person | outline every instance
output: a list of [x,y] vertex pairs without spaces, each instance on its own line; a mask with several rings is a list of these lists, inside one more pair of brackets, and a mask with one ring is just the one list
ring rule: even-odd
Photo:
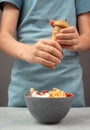
[[[29,92],[29,88],[34,88],[39,91],[48,90],[52,89],[54,86],[66,92],[74,94],[74,97],[72,107],[85,107],[84,93],[82,77],[82,69],[78,58],[79,52],[86,51],[90,48],[90,0],[68,0],[68,2],[65,0],[26,0],[0,0],[0,7],[3,11],[2,16],[0,34],[0,50],[11,56],[15,59],[14,65],[11,74],[11,79],[8,91],[8,106],[13,107],[25,107],[24,94]],[[53,20],[63,20],[67,18],[68,24],[69,22],[70,27],[64,29],[59,32],[56,36],[57,41],[51,40],[52,31],[52,27],[55,21]],[[50,67],[56,65],[56,70],[50,69]],[[14,37],[16,33],[16,38]]]

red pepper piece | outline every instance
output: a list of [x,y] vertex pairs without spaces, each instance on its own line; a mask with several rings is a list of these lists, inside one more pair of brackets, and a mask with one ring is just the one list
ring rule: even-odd
[[73,94],[67,93],[66,92],[66,96],[69,97],[73,96]]
[[42,92],[43,94],[48,93],[48,90],[45,90]]

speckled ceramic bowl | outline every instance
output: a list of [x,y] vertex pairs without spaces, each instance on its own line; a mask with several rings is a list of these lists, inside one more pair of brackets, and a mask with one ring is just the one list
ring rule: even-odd
[[73,96],[72,94],[68,94],[68,96],[63,98],[48,98],[36,97],[32,97],[28,95],[25,95],[25,99],[26,105],[27,106],[29,111],[34,118],[38,121],[42,123],[57,123],[61,120],[66,116],[70,109],[72,104]]

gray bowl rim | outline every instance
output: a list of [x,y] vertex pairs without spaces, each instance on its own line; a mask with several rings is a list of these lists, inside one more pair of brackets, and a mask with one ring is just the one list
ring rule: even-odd
[[74,94],[70,93],[65,93],[69,96],[65,97],[57,97],[53,98],[47,97],[36,97],[32,96],[29,94],[24,94],[24,96],[28,98],[39,99],[52,99],[50,100],[55,99],[64,99],[73,98],[74,96]]

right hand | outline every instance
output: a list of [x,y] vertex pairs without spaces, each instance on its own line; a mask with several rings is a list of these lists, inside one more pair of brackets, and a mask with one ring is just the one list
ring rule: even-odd
[[50,67],[58,64],[62,62],[61,61],[63,57],[62,49],[60,45],[55,41],[53,40],[42,39],[40,40],[35,44],[29,45],[25,45],[27,46],[24,50],[23,56],[24,60],[25,60],[30,63],[38,63],[43,65],[46,66]]

